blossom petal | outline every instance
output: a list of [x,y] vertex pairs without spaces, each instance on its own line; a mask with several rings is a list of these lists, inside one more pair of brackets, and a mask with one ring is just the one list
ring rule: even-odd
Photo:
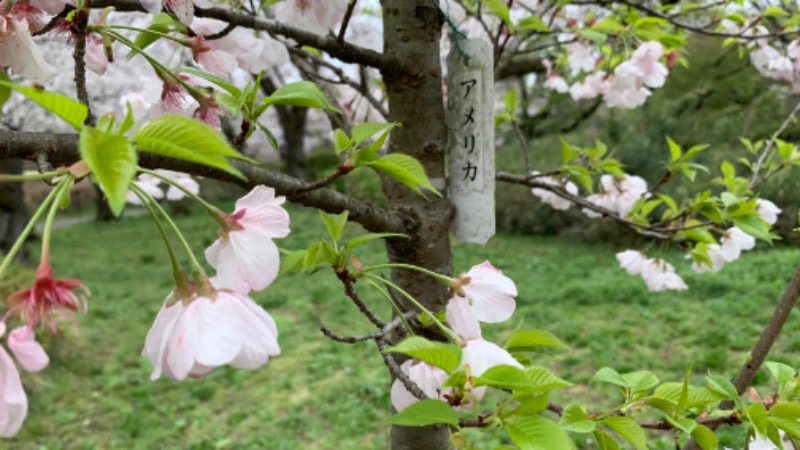
[[29,372],[38,372],[44,369],[49,363],[49,358],[44,349],[35,339],[35,332],[30,326],[24,326],[15,329],[9,335],[7,343],[10,349],[17,360],[24,369]]

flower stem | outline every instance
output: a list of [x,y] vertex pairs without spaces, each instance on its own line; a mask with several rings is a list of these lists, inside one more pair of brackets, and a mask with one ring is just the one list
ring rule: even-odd
[[196,258],[190,246],[181,232],[173,220],[160,204],[153,199],[151,195],[146,192],[134,183],[132,183],[131,188],[138,194],[147,198],[149,202],[162,216],[173,230],[178,238],[182,246],[189,257],[192,268],[193,275],[197,277],[205,277],[206,275],[204,270]]
[[387,268],[397,268],[413,270],[426,274],[436,279],[446,286],[453,287],[453,282],[451,278],[424,268],[413,265],[400,263],[388,263],[377,265],[364,267],[362,271],[365,272]]
[[166,246],[172,266],[174,279],[179,290],[185,291],[189,288],[186,282],[185,276],[178,262],[172,245],[158,215],[151,205],[151,199],[149,199],[140,192],[134,189],[134,193],[137,195],[152,217]]
[[163,175],[156,171],[150,170],[139,166],[138,171],[150,175],[159,179],[166,183],[179,189],[187,196],[193,199],[205,208],[211,216],[219,215],[220,211],[217,207],[209,203],[183,186],[178,183],[173,179],[167,176]]
[[454,342],[459,342],[461,339],[451,330],[439,321],[432,312],[431,312],[404,290],[395,284],[388,280],[369,273],[364,273],[364,276],[381,282],[393,289],[394,289],[423,312],[429,315],[431,319],[444,334],[446,336]]
[[13,260],[16,254],[24,243],[27,237],[33,229],[36,224],[47,209],[58,193],[58,187],[51,190],[51,191],[36,211],[26,226],[20,234],[16,241],[5,257],[0,265],[0,278],[1,278]]
[[44,173],[40,173],[25,175],[14,175],[4,174],[0,175],[0,182],[19,182],[28,181],[45,180],[63,175],[69,172],[69,169],[58,170]]
[[367,279],[366,281],[382,294],[391,304],[395,312],[403,324],[409,335],[414,335],[413,330],[403,314],[403,312],[388,292],[387,292],[371,279]]
[[67,178],[56,186],[53,190],[55,193],[54,199],[50,207],[47,217],[46,216],[42,240],[41,260],[49,259],[50,242],[52,233],[52,229],[56,213],[58,211],[63,194],[68,191],[68,184],[72,182],[71,178]]

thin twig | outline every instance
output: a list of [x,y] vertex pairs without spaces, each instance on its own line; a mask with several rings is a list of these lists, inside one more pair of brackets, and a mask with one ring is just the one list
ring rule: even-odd
[[361,335],[347,336],[337,334],[325,327],[320,327],[320,331],[326,336],[337,342],[347,343],[352,344],[375,339],[381,338],[385,335],[383,331],[379,331],[365,334]]
[[349,273],[345,268],[341,272],[336,272],[337,276],[342,282],[344,286],[346,296],[349,297],[358,308],[361,313],[370,320],[373,324],[382,329],[387,323],[381,319],[368,307],[355,290],[353,280],[350,278]]
[[511,122],[513,128],[516,136],[521,145],[521,147],[524,159],[525,171],[526,174],[530,174],[531,170],[529,158],[529,149],[527,141],[524,136],[516,120],[512,119]]
[[339,166],[335,172],[321,179],[309,183],[293,193],[294,194],[298,194],[312,191],[326,186],[343,176],[349,173],[353,170],[353,167],[346,163],[344,163]]
[[86,86],[86,70],[85,57],[87,37],[88,12],[83,10],[78,12],[75,16],[73,28],[73,34],[75,41],[75,47],[73,52],[74,68],[74,78],[78,100],[86,106],[88,110],[88,114],[85,123],[88,125],[93,125],[95,121],[91,109],[88,92]]
[[235,29],[237,25],[229,23],[225,28],[218,32],[203,36],[204,40],[208,41],[220,39],[226,36]]
[[387,342],[382,339],[376,339],[375,341],[387,367],[388,367],[393,376],[400,381],[408,391],[418,399],[426,399],[428,397],[417,384],[406,375],[399,366],[391,355],[384,350],[387,348]]
[[800,103],[799,101],[795,107],[777,130],[773,134],[760,155],[753,170],[753,174],[747,189],[752,189],[762,183],[766,178],[759,179],[759,174],[763,164],[769,155],[775,142],[783,131],[786,129],[793,120],[795,116],[800,110]]
[[344,44],[344,39],[349,23],[354,11],[355,7],[357,3],[357,0],[351,0],[349,3],[340,27],[337,38],[337,42],[340,44]]

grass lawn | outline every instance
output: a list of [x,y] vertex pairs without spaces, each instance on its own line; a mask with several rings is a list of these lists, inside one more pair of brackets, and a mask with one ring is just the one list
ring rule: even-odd
[[[51,364],[43,373],[23,375],[30,402],[28,419],[17,437],[3,443],[14,449],[334,449],[387,448],[388,375],[371,342],[348,346],[327,340],[318,330],[320,323],[346,335],[370,330],[370,324],[349,304],[332,272],[321,272],[309,278],[296,274],[285,277],[253,297],[272,314],[278,324],[283,355],[255,372],[221,368],[205,378],[177,383],[165,378],[151,382],[149,362],[140,356],[144,338],[172,283],[166,253],[158,240],[156,229],[147,217],[135,217],[113,225],[88,223],[56,230],[53,246],[56,277],[81,277],[92,290],[88,315],[78,317],[79,333],[65,322],[57,338],[40,331],[51,357]],[[710,371],[732,377],[766,321],[800,257],[797,249],[756,249],[718,274],[694,275],[676,253],[672,261],[691,288],[687,292],[649,294],[640,278],[626,275],[617,265],[613,253],[622,250],[602,243],[590,244],[552,238],[500,235],[484,246],[456,244],[456,270],[463,271],[486,258],[516,281],[519,292],[517,312],[511,322],[485,327],[485,337],[501,343],[516,326],[547,329],[563,339],[573,350],[553,357],[542,357],[541,363],[577,385],[555,400],[601,403],[614,392],[585,383],[599,367],[611,366],[620,371],[651,369],[663,380],[679,380],[689,362],[698,376]],[[308,244],[312,238],[322,236],[323,229],[315,211],[292,207],[292,235],[278,244],[291,250]],[[216,224],[200,213],[176,218],[198,254],[215,239]],[[795,311],[771,359],[797,366],[797,352],[800,348],[799,319]],[[365,264],[382,262],[382,245],[372,242],[357,254]],[[390,313],[380,296],[364,295],[380,312]],[[501,438],[489,436],[476,440],[477,448],[489,448]],[[769,384],[768,376],[761,374],[758,383]],[[482,406],[492,408],[491,399]]]

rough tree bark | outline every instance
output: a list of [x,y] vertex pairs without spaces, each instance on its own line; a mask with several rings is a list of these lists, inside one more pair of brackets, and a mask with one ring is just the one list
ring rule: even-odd
[[[284,144],[280,151],[280,155],[285,164],[286,173],[294,177],[304,180],[308,179],[306,164],[304,137],[308,109],[306,108],[275,105],[274,107],[278,115],[280,125],[283,132]],[[269,76],[264,76],[261,80],[261,86],[263,91],[268,95],[274,93],[277,87]]]
[[[427,0],[382,0],[384,24],[384,53],[415,67],[410,73],[384,70],[383,77],[388,91],[390,120],[402,123],[402,127],[392,132],[388,152],[402,152],[419,159],[434,186],[445,192],[445,125],[439,48],[442,20],[434,4]],[[448,233],[453,209],[448,200],[429,193],[426,199],[391,179],[383,178],[384,191],[390,208],[404,216],[409,239],[390,240],[386,246],[390,261],[417,265],[444,274],[452,274],[452,256]],[[392,448],[396,450],[450,449],[447,426],[413,427],[394,426],[391,434]],[[428,276],[413,271],[395,270],[392,274],[393,281],[414,296],[426,307],[433,311],[439,311],[445,308],[447,291],[444,287]],[[404,309],[414,309],[409,304]]]

